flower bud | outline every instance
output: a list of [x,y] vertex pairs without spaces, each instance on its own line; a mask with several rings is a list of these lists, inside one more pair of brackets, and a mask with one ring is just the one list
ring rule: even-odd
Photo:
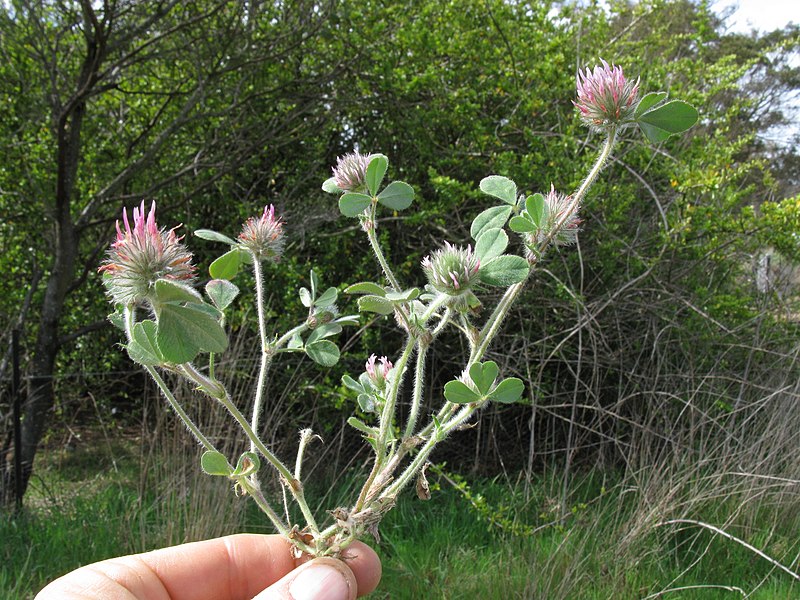
[[572,101],[580,113],[581,120],[593,129],[602,130],[609,126],[621,125],[633,122],[634,113],[638,103],[638,96],[639,78],[635,81],[627,80],[620,66],[610,66],[606,61],[601,60],[602,66],[596,66],[592,72],[587,66],[585,72],[579,72],[577,83],[577,101]]
[[273,205],[268,205],[260,218],[251,217],[246,221],[238,238],[240,245],[254,254],[259,261],[270,260],[278,262],[282,253],[284,244],[283,222],[275,214],[275,209]]
[[366,188],[366,170],[373,155],[363,155],[356,151],[353,152],[337,158],[337,165],[333,169],[333,177],[338,188],[343,191],[360,192],[364,192]]
[[143,201],[139,208],[133,208],[133,228],[128,221],[127,210],[123,210],[124,232],[120,227],[119,220],[116,224],[117,235],[108,252],[106,262],[98,269],[105,274],[104,281],[109,295],[113,298],[114,302],[129,306],[148,300],[152,300],[156,281],[160,279],[191,282],[194,278],[195,268],[191,263],[192,255],[174,232],[176,228],[168,230],[158,228],[155,218],[156,204],[152,203],[149,213],[145,217],[145,206]]
[[582,221],[578,215],[579,206],[572,206],[572,197],[557,193],[551,183],[551,191],[545,196],[546,216],[540,229],[524,234],[526,244],[531,248],[540,246],[548,237],[553,245],[572,245],[577,241],[577,237]]
[[374,387],[378,390],[382,390],[385,388],[388,377],[393,365],[388,359],[387,357],[383,356],[380,359],[380,364],[376,364],[376,355],[372,354],[365,365],[367,376]]
[[434,251],[422,260],[422,267],[431,286],[439,292],[446,294],[456,301],[452,306],[464,304],[462,308],[468,308],[472,303],[473,295],[471,289],[478,280],[478,271],[481,263],[469,244],[466,248],[457,247],[445,242],[445,247]]

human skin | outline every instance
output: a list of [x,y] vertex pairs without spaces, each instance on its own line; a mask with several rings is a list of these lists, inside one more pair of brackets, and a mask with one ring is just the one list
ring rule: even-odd
[[347,548],[340,560],[325,558],[308,561],[308,557],[294,558],[290,544],[279,535],[240,534],[176,546],[145,553],[114,558],[82,567],[50,583],[36,596],[35,600],[336,600],[352,600],[373,591],[380,581],[381,567],[379,558],[369,546],[357,541]]

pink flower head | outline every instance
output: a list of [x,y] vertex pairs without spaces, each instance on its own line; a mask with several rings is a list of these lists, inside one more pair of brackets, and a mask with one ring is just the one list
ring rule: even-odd
[[374,387],[380,390],[384,388],[390,372],[394,365],[389,361],[387,357],[383,356],[379,359],[380,364],[376,364],[377,358],[375,354],[372,354],[367,361],[365,366],[367,375]]
[[445,241],[445,247],[434,251],[422,260],[422,266],[430,285],[440,292],[453,296],[459,296],[469,291],[477,278],[480,262],[469,244],[466,248],[454,246]]
[[273,205],[269,205],[264,208],[262,216],[258,218],[252,217],[246,221],[238,238],[240,244],[255,255],[258,260],[270,259],[278,262],[283,250],[284,242],[283,223],[280,218],[275,216],[275,209]]
[[572,102],[579,111],[582,121],[591,127],[597,129],[602,129],[611,125],[619,125],[632,122],[635,110],[638,104],[638,98],[639,78],[635,81],[627,80],[620,66],[610,66],[606,61],[601,60],[602,66],[597,65],[592,72],[587,66],[585,72],[579,72],[577,82],[577,100]]
[[145,217],[145,205],[143,201],[138,208],[133,208],[133,228],[128,220],[127,211],[123,210],[123,218],[124,230],[120,228],[119,220],[116,224],[117,235],[108,252],[106,260],[98,270],[105,274],[104,282],[114,301],[126,305],[133,305],[151,297],[156,280],[165,279],[191,282],[194,278],[195,268],[191,263],[191,254],[175,233],[175,228],[168,230],[158,228],[155,215],[156,203],[152,203],[149,213]]
[[366,170],[373,155],[363,155],[356,151],[337,158],[337,165],[333,169],[333,177],[338,188],[343,191],[348,191],[363,192],[366,188]]

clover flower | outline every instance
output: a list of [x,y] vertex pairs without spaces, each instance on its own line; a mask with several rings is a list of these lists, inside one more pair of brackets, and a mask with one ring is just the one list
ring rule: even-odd
[[364,191],[366,184],[366,170],[373,155],[362,155],[357,151],[353,152],[337,158],[337,165],[333,169],[333,177],[338,188],[343,191]]
[[264,208],[262,216],[258,218],[252,217],[246,221],[238,238],[240,245],[253,253],[258,260],[265,260],[270,259],[278,263],[283,250],[284,242],[283,223],[280,218],[275,216],[275,209],[273,205],[269,205]]
[[460,296],[469,291],[477,279],[477,274],[481,263],[469,244],[466,248],[454,246],[445,241],[445,247],[434,251],[422,260],[422,266],[430,285],[440,292],[453,296]]
[[375,354],[372,354],[366,363],[365,367],[368,378],[374,387],[378,390],[384,389],[390,372],[394,365],[389,361],[387,357],[383,356],[379,359],[380,364],[376,364],[377,358]]
[[580,116],[583,122],[592,128],[600,130],[612,125],[619,125],[632,122],[634,113],[638,103],[639,78],[634,81],[626,79],[621,67],[608,64],[605,60],[601,60],[603,66],[597,65],[592,72],[587,66],[585,72],[579,72],[577,82],[577,101],[572,102],[580,112]]
[[128,220],[127,211],[123,210],[124,232],[120,227],[119,220],[116,224],[117,235],[108,252],[106,261],[98,270],[105,274],[104,281],[108,292],[115,302],[130,306],[152,298],[155,284],[160,278],[176,281],[193,281],[195,274],[195,268],[191,263],[192,255],[174,232],[177,227],[169,230],[158,228],[155,217],[156,203],[152,203],[149,213],[145,217],[145,205],[143,201],[139,208],[133,207],[133,228]]

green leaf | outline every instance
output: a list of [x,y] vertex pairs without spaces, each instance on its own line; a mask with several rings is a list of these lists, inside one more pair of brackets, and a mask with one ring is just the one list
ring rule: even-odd
[[494,286],[508,286],[522,281],[527,277],[529,270],[529,266],[527,260],[519,256],[513,255],[503,255],[493,259],[482,265],[479,270],[479,277],[482,282]]
[[539,228],[526,216],[520,215],[511,218],[509,222],[509,228],[516,233],[522,233],[535,231]]
[[638,123],[642,131],[651,142],[657,143],[665,140],[672,135],[685,131],[695,124],[699,116],[697,110],[688,103],[677,100],[673,100],[662,105],[647,111],[639,116]]
[[158,279],[155,284],[155,294],[158,300],[163,303],[172,302],[188,302],[193,303],[198,302],[202,302],[202,298],[199,293],[188,285],[163,279]]
[[349,192],[342,195],[339,199],[338,203],[340,211],[342,214],[348,217],[356,217],[363,213],[371,204],[371,197],[360,193]]
[[330,367],[334,365],[338,362],[340,355],[339,348],[333,343],[327,340],[321,340],[306,345],[305,350],[307,355],[315,362],[326,367]]
[[408,208],[412,203],[414,196],[414,189],[408,184],[401,181],[393,181],[377,196],[378,202],[390,209],[399,211]]
[[517,203],[517,188],[515,183],[511,180],[503,176],[491,175],[481,180],[480,184],[480,189],[487,194],[496,197],[513,206]]
[[188,362],[194,359],[200,351],[213,352],[223,352],[227,347],[228,340],[224,330],[215,318],[196,305],[192,304],[181,306],[167,303],[159,308],[157,332],[157,345],[166,361],[178,364]]
[[238,272],[240,267],[243,263],[242,255],[242,251],[237,248],[234,248],[213,261],[209,267],[209,272],[212,278],[217,279],[224,279],[229,280],[234,278]]
[[531,221],[535,225],[537,229],[542,228],[546,220],[548,209],[544,196],[539,193],[527,197],[525,202],[526,210]]
[[520,399],[524,390],[524,383],[518,378],[513,377],[505,379],[493,390],[489,396],[493,401],[508,404],[516,402]]
[[107,316],[107,318],[111,323],[115,327],[120,330],[124,332],[126,328],[124,310],[123,306],[120,304],[115,305],[115,311]]
[[206,293],[216,307],[220,310],[225,310],[233,301],[237,296],[239,292],[239,288],[229,281],[222,279],[213,279],[206,284]]
[[462,382],[457,380],[447,382],[444,387],[444,396],[449,402],[457,404],[465,404],[475,402],[481,399],[477,393]]
[[237,466],[231,474],[231,476],[239,477],[252,475],[260,469],[260,460],[257,454],[250,452],[244,452],[239,458],[237,462]]
[[353,379],[348,375],[342,375],[342,382],[347,388],[360,394],[365,392],[363,386],[358,382]]
[[194,235],[199,238],[214,241],[225,243],[231,245],[236,245],[236,241],[225,235],[215,231],[206,229],[199,229],[194,231]]
[[314,305],[318,307],[323,308],[328,307],[332,305],[336,302],[338,295],[338,290],[334,287],[330,287],[321,295],[314,301]]
[[302,287],[298,290],[298,294],[302,304],[306,307],[311,307],[313,302],[312,299],[311,294],[307,288]]
[[222,476],[228,476],[231,474],[232,470],[225,456],[216,451],[205,451],[201,457],[201,467],[204,472],[209,475]]
[[[150,356],[154,358],[155,362],[148,363],[152,366],[162,364],[165,360],[158,346],[157,339],[157,326],[155,322],[151,320],[145,320],[135,324],[132,331],[132,341],[140,348]],[[140,361],[135,361],[144,364]]]
[[370,413],[371,412],[376,412],[375,399],[371,394],[366,393],[362,393],[358,395],[357,400],[360,409],[364,412]]
[[490,229],[485,229],[478,238],[476,242],[475,251],[481,264],[503,254],[508,245],[508,237],[503,229],[492,228]]
[[667,92],[653,92],[645,95],[639,103],[635,111],[634,116],[637,119],[643,113],[655,105],[664,100],[667,96]]
[[486,395],[489,391],[494,383],[499,373],[499,369],[497,365],[494,361],[488,361],[484,363],[475,363],[470,366],[469,371],[469,375],[482,395]]
[[317,291],[320,286],[320,282],[318,274],[312,269],[310,271],[310,278],[311,296],[316,299]]
[[368,426],[360,420],[355,417],[351,417],[346,421],[349,425],[371,437],[377,437],[378,433],[377,429]]
[[366,170],[365,177],[367,188],[372,196],[375,196],[383,179],[388,166],[388,158],[382,154],[374,154],[371,158]]
[[334,320],[333,322],[339,324],[343,326],[356,326],[360,325],[360,320],[358,315],[345,315]]
[[384,288],[377,284],[370,282],[360,282],[347,287],[343,292],[347,294],[371,294],[381,296],[385,296],[386,292]]
[[417,287],[397,292],[392,291],[386,292],[385,297],[388,300],[392,302],[407,302],[415,299],[419,297],[420,293],[419,289]]
[[485,210],[475,217],[471,225],[470,234],[475,241],[479,237],[484,230],[495,228],[503,228],[507,220],[513,209],[509,206],[495,206]]
[[357,304],[360,312],[371,312],[384,315],[388,315],[394,313],[394,306],[392,302],[387,300],[383,297],[374,295],[366,295],[358,298]]
[[144,347],[135,340],[130,340],[125,346],[128,354],[132,361],[143,366],[156,366],[164,364],[164,360],[157,355],[157,349],[147,348]]
[[287,349],[300,349],[304,346],[302,338],[299,333],[295,333],[290,339],[287,344]]
[[323,182],[322,186],[322,190],[328,193],[332,193],[333,194],[337,193],[341,193],[342,190],[336,185],[335,178],[331,177]]
[[342,326],[335,323],[326,323],[315,328],[308,337],[306,343],[310,344],[318,340],[338,334],[342,331]]

